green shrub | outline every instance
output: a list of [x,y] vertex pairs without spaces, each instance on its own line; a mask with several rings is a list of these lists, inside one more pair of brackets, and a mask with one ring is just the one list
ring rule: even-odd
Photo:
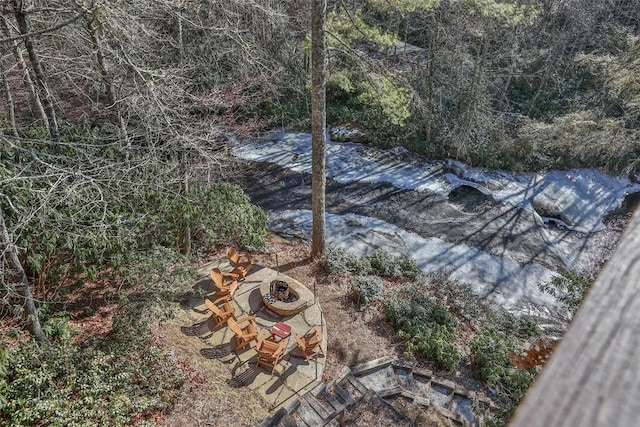
[[367,257],[373,274],[383,277],[392,277],[396,276],[396,264],[394,259],[387,253],[381,250],[376,250],[373,254]]
[[573,316],[580,306],[584,298],[591,286],[594,280],[592,276],[584,272],[568,271],[559,276],[553,278],[550,284],[545,284],[540,287],[543,291],[557,298]]
[[323,265],[327,272],[331,274],[343,274],[351,272],[352,265],[355,263],[356,257],[348,251],[342,248],[334,246],[327,246],[324,256]]
[[348,250],[338,247],[330,246],[325,250],[324,265],[325,269],[331,274],[343,274],[348,273],[360,275],[368,275],[373,274],[370,261],[368,257],[359,258]]
[[332,274],[339,274],[350,273],[360,275],[374,275],[382,277],[404,277],[416,280],[422,277],[423,273],[412,259],[403,255],[395,258],[381,250],[377,250],[373,254],[359,258],[343,248],[329,246],[325,252],[325,257],[324,264],[327,271]]
[[22,426],[44,425],[61,426],[128,426],[136,417],[171,407],[175,391],[181,386],[185,378],[172,356],[156,347],[139,347],[103,342],[102,347],[81,347],[67,343],[55,343],[49,347],[32,342],[24,342],[11,349],[7,357],[10,361],[0,381],[0,393],[5,403],[0,409],[0,421],[3,425]]
[[450,311],[475,327],[481,329],[490,325],[507,335],[512,335],[526,339],[533,336],[539,336],[541,332],[534,318],[526,316],[517,317],[505,311],[489,305],[482,301],[469,284],[459,282],[451,279],[449,273],[438,273],[428,277],[426,282],[425,287],[436,300],[447,306]]
[[4,353],[6,360],[0,358],[0,402],[6,402],[0,409],[0,424],[16,426],[46,425],[59,426],[127,426],[148,414],[169,409],[186,378],[172,354],[150,344],[149,322],[166,319],[171,315],[170,303],[191,289],[194,270],[186,263],[186,259],[170,249],[159,247],[149,252],[132,253],[130,257],[121,261],[116,273],[125,285],[143,285],[140,292],[130,295],[120,294],[121,307],[114,317],[112,334],[107,340],[89,339],[81,345],[75,344],[69,339],[72,333],[63,314],[57,313],[49,314],[53,306],[44,306],[41,311],[43,329],[52,341],[49,347],[31,341],[20,343]]
[[419,336],[409,338],[407,345],[407,351],[413,353],[417,353],[426,359],[435,362],[438,367],[452,372],[456,370],[461,358],[458,348],[452,340],[455,338],[444,325],[434,324],[422,331]]
[[496,418],[499,423],[506,423],[535,378],[535,373],[524,371],[515,367],[507,355],[511,352],[520,352],[518,344],[514,339],[494,329],[490,328],[483,331],[481,335],[471,344],[471,356],[473,371],[477,378],[496,390],[492,398],[497,407],[492,412],[492,416]]
[[59,340],[64,342],[68,341],[71,337],[77,333],[77,331],[70,328],[68,324],[69,316],[66,312],[53,312],[54,308],[53,304],[43,304],[38,311],[39,318],[43,332],[47,338]]
[[434,298],[442,304],[448,307],[451,312],[468,322],[476,326],[493,321],[493,310],[479,298],[477,294],[469,284],[456,281],[451,279],[450,273],[443,272],[428,276],[425,282],[425,287]]
[[403,255],[395,260],[397,269],[402,277],[406,277],[416,281],[423,279],[424,275],[423,271],[421,270],[413,259]]
[[452,371],[456,369],[461,357],[458,349],[454,342],[457,334],[458,322],[456,318],[448,312],[445,307],[434,302],[414,288],[409,288],[384,302],[384,310],[386,318],[398,332],[399,336],[407,340],[407,349],[409,353],[416,352],[426,359],[433,361],[438,367]]
[[508,312],[504,312],[495,320],[496,327],[500,332],[507,336],[514,336],[523,339],[540,336],[542,332],[536,321],[532,317],[526,316],[518,317]]
[[266,244],[268,237],[268,218],[266,213],[257,206],[251,203],[248,195],[238,186],[228,183],[220,183],[212,186],[202,186],[194,187],[192,194],[195,202],[200,204],[200,210],[194,225],[202,227],[213,243],[224,242],[232,242],[248,248],[263,248]]
[[376,276],[358,276],[355,281],[352,288],[357,302],[361,309],[368,307],[371,303],[381,296],[382,292],[382,280]]
[[[55,282],[68,274],[79,273],[95,279],[97,271],[109,264],[116,267],[133,253],[148,250],[156,245],[174,248],[187,226],[191,228],[191,240],[193,252],[205,252],[218,244],[232,243],[251,248],[264,248],[268,237],[267,214],[249,200],[240,187],[227,183],[208,185],[192,183],[186,195],[182,193],[182,182],[178,168],[171,167],[171,162],[154,162],[133,152],[124,151],[91,135],[92,130],[81,126],[65,127],[64,136],[69,139],[86,138],[94,143],[77,148],[75,144],[29,144],[29,148],[6,146],[0,147],[0,179],[7,181],[0,203],[8,228],[19,226],[16,245],[21,248],[20,256],[29,276],[46,276],[48,281]],[[56,170],[69,172],[59,177],[46,173],[35,173],[26,183],[12,178],[28,171],[40,171],[42,160]],[[24,225],[21,218],[25,212],[34,212],[34,216]],[[69,165],[70,160],[83,158],[79,165]],[[43,205],[40,195],[51,194]],[[83,177],[76,184],[74,174]],[[123,167],[125,160],[129,166]]]

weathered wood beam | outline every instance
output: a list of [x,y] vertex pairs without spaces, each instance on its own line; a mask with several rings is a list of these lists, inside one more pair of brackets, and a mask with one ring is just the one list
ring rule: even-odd
[[535,383],[517,410],[510,424],[513,427],[605,426],[609,427],[638,425],[640,418],[640,211],[633,216],[614,254],[598,277],[561,342]]

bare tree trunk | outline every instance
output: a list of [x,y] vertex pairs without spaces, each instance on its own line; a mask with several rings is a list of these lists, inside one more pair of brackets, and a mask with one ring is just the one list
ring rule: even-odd
[[16,279],[16,288],[18,292],[23,298],[29,324],[32,333],[39,342],[48,343],[48,340],[43,332],[40,324],[37,310],[29,286],[28,280],[24,270],[18,257],[16,246],[11,239],[7,230],[2,210],[0,210],[0,244],[2,248],[4,258],[10,270],[8,277],[10,282]]
[[477,94],[480,83],[480,79],[484,72],[484,65],[486,49],[488,41],[484,39],[475,63],[471,85],[469,93],[468,102],[462,117],[461,131],[458,135],[459,142],[457,143],[456,154],[459,158],[461,155],[463,161],[469,162],[470,159],[468,147],[471,143],[470,138],[473,122],[473,117],[476,111],[477,105]]
[[4,89],[7,101],[7,107],[10,124],[13,136],[18,137],[19,135],[17,129],[15,115],[15,108],[8,80],[7,74],[1,61],[0,62],[0,72],[2,73],[3,89]]
[[[183,140],[181,150],[181,160],[180,164],[183,176],[181,192],[184,198],[188,198],[189,188],[189,173],[187,155],[187,149],[185,146],[185,142]],[[191,246],[192,242],[191,235],[191,228],[187,223],[183,223],[180,230],[181,249],[181,253],[188,257],[191,253]],[[177,26],[178,61],[179,69],[182,70],[185,54],[184,50],[183,29],[182,17],[178,14],[176,14]]]
[[311,102],[312,108],[312,215],[313,219],[311,256],[315,258],[323,256],[325,247],[325,197],[326,185],[325,162],[326,140],[326,52],[325,24],[327,4],[326,0],[312,0],[312,18],[311,22],[312,40],[312,98]]
[[28,35],[30,31],[26,15],[23,9],[23,4],[22,0],[13,0],[14,14],[19,29],[22,35],[25,35],[24,41],[35,76],[37,85],[43,97],[43,105],[48,121],[49,132],[52,139],[56,141],[59,140],[59,132],[51,94],[47,86],[45,75],[38,55],[32,42],[32,38]]
[[[37,89],[32,80],[31,75],[23,57],[22,53],[16,40],[12,40],[11,43],[13,54],[21,71],[22,71],[23,80],[32,96],[33,107],[36,109],[43,123],[44,124],[48,123],[48,119],[41,102]],[[3,15],[0,21],[3,32],[7,38],[11,38],[11,32],[5,17]]]
[[[180,250],[183,255],[188,256],[191,254],[192,239],[191,238],[191,227],[185,222],[183,222],[180,228],[179,234],[180,244]],[[183,178],[181,192],[185,200],[189,195],[189,175],[187,157],[187,152],[185,147],[182,148],[180,166],[182,170]]]
[[425,141],[427,145],[431,145],[433,142],[432,127],[432,121],[435,114],[434,89],[435,73],[435,55],[436,43],[435,41],[438,29],[434,24],[432,29],[430,30],[431,34],[429,38],[428,55],[428,66],[427,89],[428,92],[427,97],[427,110],[428,116],[426,121],[425,136]]
[[119,128],[120,138],[128,147],[129,143],[128,132],[122,115],[120,107],[117,101],[114,87],[112,82],[113,78],[107,69],[105,56],[102,48],[98,30],[99,23],[93,17],[87,17],[87,28],[91,41],[94,46],[96,53],[96,59],[105,89],[105,94],[110,108],[114,108],[116,113]]
[[182,67],[185,55],[183,37],[183,28],[182,17],[178,14],[176,14],[177,26],[177,31],[178,53],[178,63]]

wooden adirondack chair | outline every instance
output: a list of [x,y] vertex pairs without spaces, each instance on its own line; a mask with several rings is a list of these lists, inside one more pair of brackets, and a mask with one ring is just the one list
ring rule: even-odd
[[235,278],[226,274],[222,272],[219,268],[215,267],[210,271],[210,276],[215,286],[219,289],[228,289],[232,282],[237,280]]
[[232,299],[235,292],[238,288],[239,284],[235,279],[228,287],[222,288],[217,291],[213,292],[212,297],[217,299],[225,297],[226,299],[231,300]]
[[253,266],[251,262],[250,257],[245,253],[241,253],[237,252],[235,248],[229,247],[226,252],[226,254],[232,268],[231,272],[223,273],[226,275],[234,278],[238,280],[244,280],[249,272]]
[[244,263],[251,263],[250,257],[247,253],[243,253],[239,252],[233,247],[229,247],[226,251],[226,255],[230,262],[232,266]]
[[256,346],[256,350],[258,353],[258,358],[256,364],[256,368],[261,365],[271,368],[271,375],[272,375],[283,353],[285,346],[285,341],[283,340],[276,342],[262,335],[258,340]]
[[[255,324],[253,320],[256,316],[246,316],[236,320],[230,317],[227,322],[229,327],[234,333],[236,337],[237,344],[234,350],[237,350],[241,348],[245,348],[247,346],[253,341],[257,341],[257,329]],[[239,325],[247,321],[247,323],[243,328]]]
[[211,318],[214,322],[214,326],[213,329],[217,329],[221,325],[227,322],[227,320],[231,318],[235,318],[235,309],[233,305],[228,298],[224,297],[213,301],[205,298],[205,304],[212,313]]
[[315,325],[311,331],[302,337],[295,333],[294,332],[294,336],[301,351],[306,360],[308,361],[312,358],[320,354],[324,355],[321,344],[323,339],[320,327]]

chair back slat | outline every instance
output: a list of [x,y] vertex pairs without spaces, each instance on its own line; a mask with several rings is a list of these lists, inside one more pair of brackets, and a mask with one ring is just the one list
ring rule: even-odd
[[220,287],[224,285],[224,278],[220,270],[216,267],[211,270],[210,275],[211,278],[214,283],[217,287]]
[[242,334],[242,330],[238,324],[234,319],[229,319],[228,321],[228,325],[229,327],[236,336],[241,336]]
[[205,299],[205,303],[208,309],[213,313],[218,316],[220,315],[220,311],[218,307],[213,302],[208,299]]

